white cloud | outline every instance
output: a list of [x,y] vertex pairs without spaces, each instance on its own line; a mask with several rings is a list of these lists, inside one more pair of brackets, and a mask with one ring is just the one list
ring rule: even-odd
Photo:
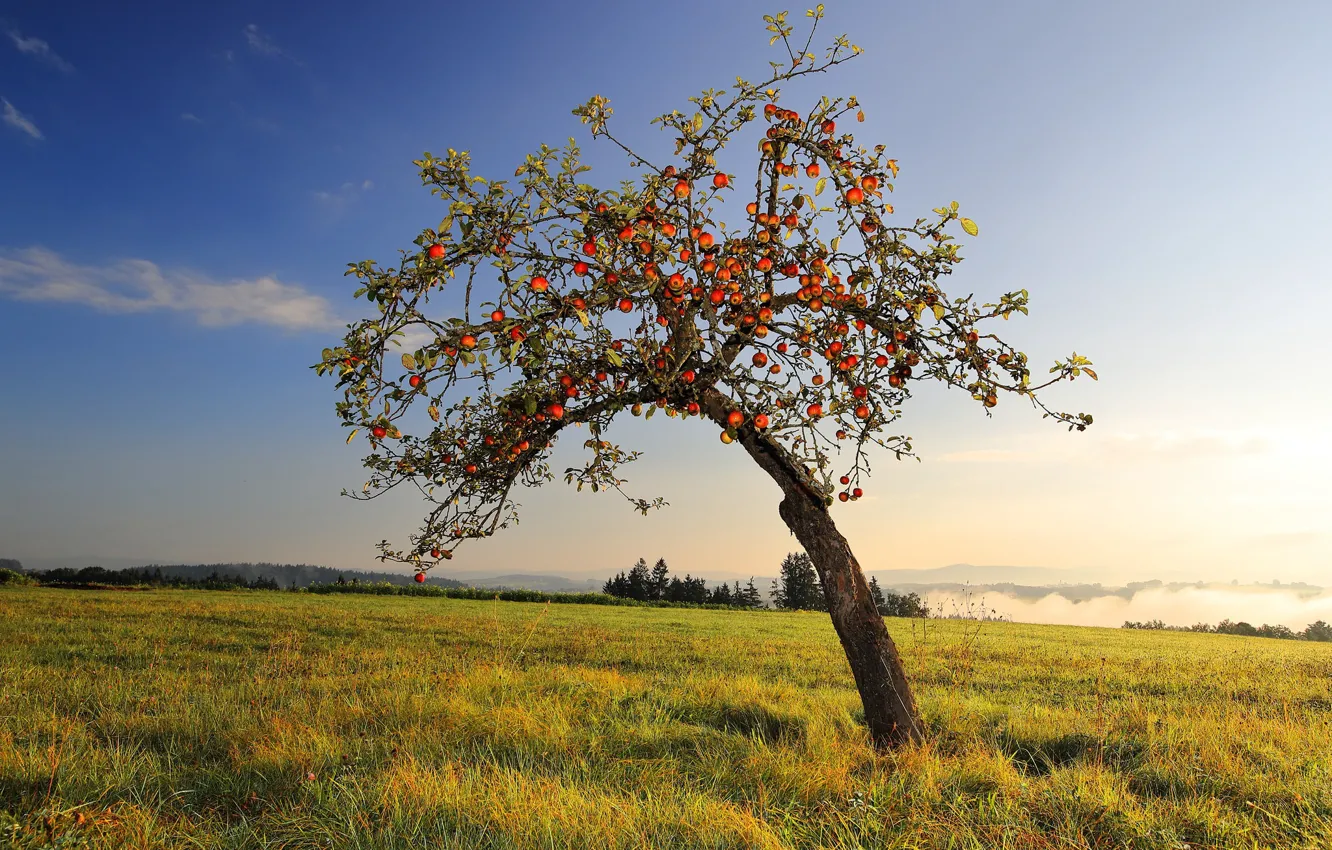
[[74,73],[73,66],[53,51],[48,43],[38,38],[24,38],[17,30],[8,30],[7,34],[19,52],[33,57],[65,73]]
[[1163,431],[1141,434],[1124,433],[1107,435],[1100,442],[1108,453],[1117,457],[1129,456],[1138,458],[1165,459],[1188,459],[1257,454],[1267,451],[1270,443],[1263,436],[1245,432],[1191,430],[1187,431]]
[[6,99],[0,98],[0,103],[3,107],[3,119],[4,123],[24,133],[37,140],[41,140],[45,137],[32,121],[21,113]]
[[180,115],[180,119],[188,123],[202,124],[204,122],[199,117],[189,112],[185,112]]
[[243,31],[250,49],[256,53],[268,56],[282,57],[303,68],[305,64],[283,49],[269,36],[262,32],[256,24],[248,24]]
[[282,51],[271,38],[260,32],[258,26],[254,24],[248,24],[244,31],[247,42],[253,51],[266,55],[282,55]]
[[372,190],[374,186],[373,182],[367,179],[358,184],[350,181],[345,182],[336,190],[321,190],[312,192],[312,196],[321,203],[331,208],[339,211],[343,209],[363,193]]
[[973,448],[944,453],[933,458],[946,463],[987,464],[1071,464],[1120,467],[1133,464],[1159,466],[1165,463],[1224,460],[1271,454],[1275,447],[1290,440],[1290,435],[1265,434],[1249,430],[1214,430],[1185,428],[1148,430],[1137,432],[1092,432],[1067,439],[1058,429],[1045,429],[1010,438],[1007,442],[1019,448]]
[[391,345],[401,351],[414,351],[438,340],[435,332],[424,326],[411,325],[401,331],[390,340]]
[[271,276],[220,282],[189,271],[165,271],[147,260],[131,259],[100,266],[77,265],[44,248],[37,247],[13,251],[0,251],[0,294],[21,301],[77,303],[108,313],[140,313],[162,310],[191,314],[201,325],[217,327],[248,323],[265,324],[289,330],[325,330],[341,328],[345,323],[336,318],[327,300],[298,286],[283,283]]

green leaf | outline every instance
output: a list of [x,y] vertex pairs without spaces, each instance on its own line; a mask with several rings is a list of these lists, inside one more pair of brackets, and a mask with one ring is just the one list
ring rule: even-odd
[[973,220],[964,217],[959,220],[963,229],[967,234],[974,237],[978,235],[978,227]]
[[652,405],[647,408],[645,419],[651,419],[657,409],[655,405]]
[[618,352],[613,349],[608,349],[606,353],[606,357],[609,362],[616,366],[623,366],[623,358]]

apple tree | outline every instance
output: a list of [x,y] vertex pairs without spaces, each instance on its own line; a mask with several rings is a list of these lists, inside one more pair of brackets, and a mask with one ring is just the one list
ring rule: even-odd
[[[1028,359],[982,325],[1028,311],[1026,290],[984,304],[946,294],[941,282],[960,260],[954,229],[975,237],[978,228],[951,203],[912,223],[893,224],[890,194],[899,169],[882,146],[859,147],[847,127],[864,118],[855,98],[821,98],[799,111],[782,104],[783,83],[830,70],[862,53],[842,35],[820,57],[809,51],[823,8],[807,12],[812,22],[802,47],[784,13],[764,18],[784,54],[765,81],[701,92],[687,112],[672,111],[653,120],[674,139],[674,157],[664,163],[629,148],[610,130],[611,105],[598,95],[574,111],[595,137],[618,147],[641,176],[609,189],[590,184],[576,143],[530,153],[509,182],[473,175],[466,151],[424,156],[414,164],[446,209],[439,226],[422,231],[394,269],[363,261],[349,268],[371,309],[314,368],[336,377],[344,396],[335,407],[344,426],[369,438],[368,479],[356,498],[373,498],[406,483],[418,488],[428,506],[423,525],[403,549],[381,541],[379,559],[414,565],[420,575],[469,540],[487,537],[517,520],[516,490],[553,480],[549,452],[571,425],[585,427],[586,461],[563,474],[580,488],[617,491],[645,515],[665,502],[628,494],[621,469],[640,455],[608,439],[608,425],[621,413],[712,423],[724,444],[736,443],[783,492],[778,512],[818,569],[834,627],[847,654],[873,743],[884,748],[923,737],[922,723],[902,664],[852,550],[835,525],[829,507],[861,498],[872,455],[911,456],[910,438],[892,431],[915,382],[935,381],[959,388],[988,410],[1007,394],[1028,401],[1046,416],[1081,432],[1093,417],[1052,411],[1035,394],[1047,384],[1095,373],[1078,354],[1056,363],[1042,384],[1033,383]],[[753,146],[752,168],[742,174],[719,171],[717,154],[738,141]]]

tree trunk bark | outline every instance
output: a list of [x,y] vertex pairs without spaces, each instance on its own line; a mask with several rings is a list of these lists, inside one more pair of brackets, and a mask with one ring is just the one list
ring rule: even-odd
[[[831,618],[849,662],[864,709],[866,723],[876,749],[887,750],[924,739],[923,726],[899,654],[872,599],[869,586],[845,538],[837,530],[822,496],[812,489],[795,463],[772,439],[747,424],[738,431],[738,440],[760,467],[771,476],[785,494],[778,511],[786,525],[794,533],[819,574]],[[724,427],[728,404],[720,393],[705,395],[709,416]]]
[[784,522],[794,533],[818,571],[830,615],[850,665],[863,704],[866,722],[874,745],[880,749],[891,749],[910,741],[923,741],[923,726],[897,648],[873,602],[867,582],[844,536],[840,534],[825,506],[810,499],[806,494],[789,491],[780,504],[779,512]]

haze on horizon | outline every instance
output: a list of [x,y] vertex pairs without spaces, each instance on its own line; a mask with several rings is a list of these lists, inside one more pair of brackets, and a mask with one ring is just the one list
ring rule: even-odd
[[[362,483],[361,447],[347,448],[333,412],[336,391],[307,368],[367,306],[353,301],[345,264],[370,257],[387,263],[442,214],[410,163],[425,150],[471,149],[476,173],[503,179],[536,146],[575,137],[602,185],[630,174],[612,146],[593,143],[570,110],[596,92],[611,98],[617,130],[652,151],[670,144],[648,121],[704,88],[762,75],[771,56],[760,18],[781,4],[678,2],[673,14],[710,21],[671,53],[670,73],[623,73],[643,66],[642,31],[659,19],[647,9],[594,2],[558,9],[504,1],[449,12],[449,53],[421,33],[417,13],[334,1],[313,18],[299,9],[155,6],[153,20],[92,3],[57,9],[27,5],[0,22],[0,352],[13,367],[0,371],[0,557],[110,564],[272,561],[379,570],[374,543],[407,538],[425,509],[405,492],[360,504],[337,495]],[[1073,350],[1091,357],[1102,380],[1062,386],[1049,399],[1057,407],[1096,415],[1089,432],[1068,434],[1009,398],[988,419],[961,394],[921,387],[903,420],[922,462],[879,459],[863,500],[833,511],[865,570],[928,569],[961,562],[1069,569],[1070,581],[1332,582],[1332,400],[1311,378],[1326,360],[1332,299],[1332,165],[1324,150],[1332,132],[1332,6],[1317,3],[1031,4],[1010,8],[956,2],[912,10],[864,0],[827,4],[826,36],[848,31],[865,56],[784,96],[797,109],[821,93],[858,95],[867,113],[857,140],[885,144],[902,166],[893,204],[910,218],[955,199],[981,227],[946,289],[985,300],[1018,287],[1031,291],[1031,315],[996,328],[1032,356],[1034,373]],[[634,494],[666,497],[671,507],[644,519],[610,495],[575,494],[559,480],[522,496],[522,525],[461,550],[451,570],[491,573],[609,573],[664,556],[678,574],[770,575],[795,542],[777,517],[778,491],[737,447],[720,445],[710,425],[624,418],[612,438],[647,455],[626,470]],[[575,438],[558,447],[550,467],[559,472],[580,456]]]

